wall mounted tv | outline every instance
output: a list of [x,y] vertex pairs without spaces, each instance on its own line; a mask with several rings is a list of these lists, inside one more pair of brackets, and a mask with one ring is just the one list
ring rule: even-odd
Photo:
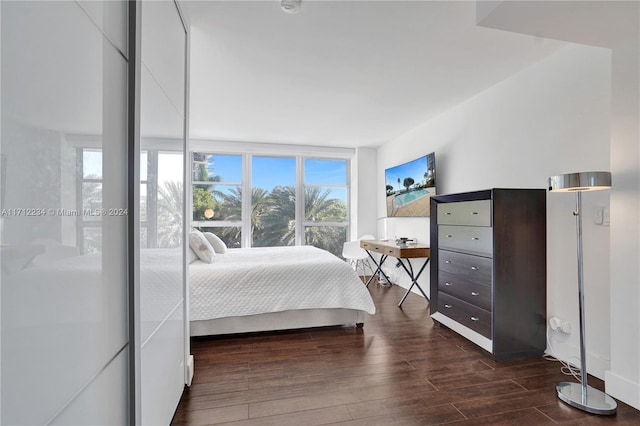
[[414,160],[385,170],[385,185],[387,217],[430,217],[430,197],[436,194],[436,183],[435,152]]

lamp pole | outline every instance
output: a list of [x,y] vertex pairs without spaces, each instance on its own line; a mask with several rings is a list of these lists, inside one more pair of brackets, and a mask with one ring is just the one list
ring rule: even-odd
[[563,382],[556,386],[558,398],[572,406],[594,414],[605,415],[611,415],[616,413],[617,407],[616,401],[605,393],[588,386],[587,381],[585,327],[584,281],[583,270],[583,247],[582,224],[582,191],[606,189],[611,188],[611,174],[607,172],[580,172],[549,177],[549,190],[555,192],[576,192],[576,208],[573,213],[576,219],[578,281],[580,344],[581,383]]
[[578,280],[579,309],[580,349],[580,353],[581,373],[582,403],[587,405],[587,383],[586,352],[585,329],[585,313],[584,292],[583,259],[582,217],[582,191],[576,191],[576,210],[574,214],[576,218],[577,250]]

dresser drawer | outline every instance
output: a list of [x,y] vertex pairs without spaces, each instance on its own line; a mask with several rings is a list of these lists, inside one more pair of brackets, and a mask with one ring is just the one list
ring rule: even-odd
[[491,216],[491,200],[476,200],[472,201],[467,201],[438,204],[437,219],[439,225],[459,225],[482,226],[492,226]]
[[492,232],[493,228],[489,227],[456,226],[446,225],[442,225],[438,227],[438,233],[439,247],[442,248],[471,253],[491,257],[493,252],[493,236]]
[[462,300],[470,303],[488,311],[492,311],[492,287],[489,285],[468,280],[458,275],[440,271],[438,278],[438,289],[445,292]]
[[483,257],[443,250],[439,250],[438,254],[439,270],[460,276],[468,280],[490,285],[492,284],[492,271],[493,263],[492,259]]
[[439,312],[484,336],[491,339],[492,335],[492,322],[491,313],[440,291],[438,294],[438,312]]

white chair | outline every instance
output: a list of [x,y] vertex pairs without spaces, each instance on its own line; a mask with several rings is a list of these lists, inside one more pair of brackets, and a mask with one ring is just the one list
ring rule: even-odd
[[371,276],[374,271],[370,264],[367,252],[360,247],[360,240],[375,240],[375,237],[371,235],[364,235],[355,241],[351,241],[343,243],[343,248],[342,255],[358,274],[358,268],[360,267],[362,271],[362,276],[366,276],[366,268],[369,268]]

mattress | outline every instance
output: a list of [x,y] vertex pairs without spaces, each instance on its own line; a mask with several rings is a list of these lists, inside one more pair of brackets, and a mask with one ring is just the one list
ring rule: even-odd
[[340,308],[361,310],[374,315],[375,306],[365,286],[349,265],[329,252],[310,246],[282,247],[230,249],[224,254],[217,254],[212,265],[197,260],[189,265],[190,291],[190,319],[194,321],[305,309]]

